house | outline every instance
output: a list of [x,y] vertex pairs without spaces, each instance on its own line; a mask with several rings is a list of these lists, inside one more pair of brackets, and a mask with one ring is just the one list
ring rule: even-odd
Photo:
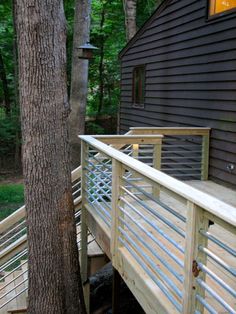
[[134,37],[120,53],[121,67],[121,93],[120,116],[120,131],[123,135],[130,127],[139,126],[155,127],[172,126],[211,127],[210,148],[210,161],[209,178],[236,189],[236,41],[235,37],[236,27],[236,0],[164,0],[154,13]]
[[[97,266],[101,267],[107,259],[111,260],[114,272],[113,295],[113,314],[118,312],[118,290],[121,277],[147,314],[167,313],[171,314],[236,313],[236,191],[208,180],[209,133],[211,129],[210,178],[236,188],[236,89],[236,42],[235,38],[236,18],[236,1],[200,0],[165,0],[149,20],[120,54],[122,66],[122,93],[120,113],[120,128],[122,133],[130,131],[124,135],[81,136],[82,146],[82,165],[71,172],[77,229],[77,241],[81,259],[81,272],[87,305],[89,309],[89,277]],[[25,228],[25,208],[24,206],[0,223],[1,236],[0,243],[4,249],[0,250],[0,271],[3,275],[0,288],[0,313],[6,313],[6,307],[17,307],[12,313],[19,312],[19,295],[24,296],[24,312],[26,312],[27,267],[27,234],[19,235]],[[195,180],[184,183],[172,176],[182,179],[188,177]],[[99,254],[91,246],[92,242],[96,244]],[[13,234],[8,242],[9,231]],[[165,169],[166,175],[162,166],[171,166]],[[17,283],[12,288],[13,281]]]

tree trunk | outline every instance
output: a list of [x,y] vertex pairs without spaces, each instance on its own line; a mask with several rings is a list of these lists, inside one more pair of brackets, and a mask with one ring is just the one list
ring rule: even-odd
[[106,2],[103,6],[101,14],[100,29],[100,52],[99,71],[99,102],[98,106],[97,117],[101,112],[103,107],[104,99],[104,49],[105,41],[104,26],[105,20],[106,6]]
[[86,112],[88,81],[88,60],[83,60],[78,58],[78,47],[84,44],[89,41],[90,33],[90,20],[91,4],[91,0],[76,0],[74,23],[74,30],[72,58],[71,81],[70,103],[71,107],[70,122],[70,135],[71,157],[72,168],[74,169],[76,167],[80,164],[80,143],[78,138],[78,134],[84,134],[85,130],[85,122]]
[[9,94],[9,92],[7,78],[4,63],[1,51],[0,52],[0,79],[2,82],[3,91],[4,97],[4,103],[5,111],[7,115],[10,115],[11,108]]
[[23,167],[25,182],[25,197],[27,216],[29,259],[29,306],[28,313],[39,314],[82,313],[80,306],[79,286],[80,280],[73,205],[70,176],[68,134],[67,124],[69,109],[67,97],[66,74],[66,24],[62,0],[42,0],[38,1],[26,0],[17,0],[16,4],[17,14],[18,57],[19,63],[19,83],[23,145]]
[[17,125],[15,135],[15,155],[14,160],[15,166],[15,171],[17,171],[21,170],[21,140],[20,127],[18,127],[20,124],[20,116],[19,99],[18,72],[18,60],[17,55],[18,51],[17,44],[16,23],[17,19],[16,8],[16,0],[12,0],[12,6],[13,28],[13,47],[14,69],[14,113]]
[[136,14],[137,0],[123,0],[124,11],[125,13],[126,32],[127,41],[129,41],[135,35],[137,30],[136,21]]

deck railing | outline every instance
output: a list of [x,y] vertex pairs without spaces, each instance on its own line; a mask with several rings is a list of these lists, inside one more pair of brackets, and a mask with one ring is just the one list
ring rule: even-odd
[[[27,292],[28,280],[28,253],[27,244],[26,221],[26,215],[25,206],[23,206],[2,221],[0,223],[0,281],[2,284],[0,288],[0,309],[4,308],[18,297]],[[77,219],[77,228],[80,223],[79,219],[80,214],[81,192],[81,166],[73,171],[71,176],[74,202],[75,208],[75,216]],[[24,302],[26,305],[26,297]]]
[[[203,313],[207,311],[211,313],[236,313],[235,307],[236,289],[235,279],[236,273],[236,248],[235,244],[236,226],[236,209],[169,176],[130,156],[137,157],[135,150],[140,143],[141,133],[140,138],[130,137],[125,141],[126,137],[103,137],[81,136],[82,144],[82,232],[84,236],[82,240],[82,274],[86,280],[86,235],[88,226],[97,236],[97,240],[107,255],[111,258],[113,265],[119,272],[131,290],[147,313]],[[157,156],[161,156],[161,148],[162,138],[158,136],[148,138],[146,134],[144,146],[153,139],[158,148],[156,152]]]
[[161,170],[170,175],[181,180],[191,180],[195,179],[200,180],[207,180],[208,178],[209,158],[210,128],[186,128],[180,127],[164,128],[153,127],[149,128],[143,127],[134,127],[129,130],[135,135],[152,135],[159,134],[164,136],[162,145]]

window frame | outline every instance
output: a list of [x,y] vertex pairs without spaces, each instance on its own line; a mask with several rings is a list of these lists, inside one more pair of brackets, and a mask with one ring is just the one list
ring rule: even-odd
[[[146,84],[146,65],[144,64],[140,65],[138,65],[133,68],[132,75],[132,107],[142,109],[144,108],[145,102]],[[137,103],[136,98],[135,78],[136,79],[135,73],[138,69],[142,69],[143,71],[143,87],[142,91],[143,95],[142,96],[143,102]]]
[[218,13],[212,14],[210,13],[211,7],[211,1],[213,0],[207,0],[207,20],[212,20],[222,17],[226,16],[230,14],[236,13],[236,7],[228,10],[223,11]]

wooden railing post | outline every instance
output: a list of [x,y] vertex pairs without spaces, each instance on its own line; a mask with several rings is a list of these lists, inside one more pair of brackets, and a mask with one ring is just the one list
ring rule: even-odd
[[82,282],[87,284],[84,284],[84,295],[87,312],[89,313],[90,301],[89,303],[90,293],[90,286],[88,282],[87,283],[88,275],[88,237],[87,218],[87,214],[85,206],[86,200],[86,185],[85,176],[86,168],[85,170],[86,164],[86,160],[88,157],[88,144],[83,141],[81,141],[81,165],[82,169],[81,184],[81,195],[82,199],[81,216],[81,249],[80,256],[81,272],[81,276]]
[[201,180],[208,180],[209,162],[209,156],[210,138],[210,134],[208,130],[207,132],[202,138],[202,159],[201,176]]
[[120,245],[119,242],[119,236],[120,234],[119,229],[119,225],[122,225],[119,221],[119,217],[123,217],[123,215],[119,208],[119,206],[121,203],[120,197],[124,194],[121,191],[120,187],[122,183],[122,177],[124,172],[122,164],[113,158],[112,161],[112,215],[111,236],[111,245],[112,263],[115,268],[117,268],[118,259],[117,256],[118,249]]
[[197,261],[201,261],[201,263],[206,264],[207,259],[206,255],[198,250],[199,245],[207,246],[207,239],[201,235],[199,231],[208,229],[208,224],[209,220],[204,217],[204,211],[193,203],[188,200],[187,213],[186,230],[185,249],[184,272],[184,285],[183,308],[183,314],[192,314],[197,310],[201,313],[203,313],[204,309],[202,305],[196,300],[195,296],[197,294],[204,298],[204,290],[199,287],[195,282],[195,278],[200,278],[205,281],[205,274],[198,271]]
[[[160,138],[160,143],[156,144],[153,145],[153,165],[154,169],[161,170],[161,165],[162,147],[162,141]],[[160,195],[160,186],[156,184],[153,188],[153,196],[155,197],[159,197]]]

